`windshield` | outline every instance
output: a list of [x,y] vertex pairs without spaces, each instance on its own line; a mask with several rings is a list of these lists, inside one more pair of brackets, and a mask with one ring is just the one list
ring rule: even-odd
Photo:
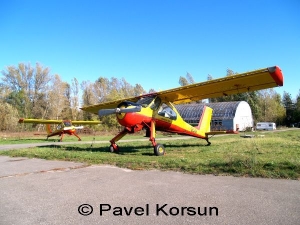
[[153,101],[154,97],[147,97],[139,99],[136,103],[142,105],[142,107],[146,107]]

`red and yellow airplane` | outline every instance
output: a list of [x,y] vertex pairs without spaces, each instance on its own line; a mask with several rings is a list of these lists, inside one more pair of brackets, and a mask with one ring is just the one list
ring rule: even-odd
[[208,107],[205,108],[199,122],[198,126],[194,127],[185,122],[179,114],[173,104],[185,103],[205,99],[258,90],[280,86],[283,86],[283,75],[279,66],[275,66],[217,79],[176,88],[140,96],[83,107],[82,110],[96,114],[100,117],[112,114],[116,114],[117,121],[125,128],[120,133],[110,140],[110,152],[118,152],[120,147],[115,143],[128,133],[134,133],[144,129],[146,130],[146,136],[149,137],[154,149],[154,154],[158,156],[165,154],[164,145],[155,142],[156,130],[167,132],[176,133],[182,135],[187,135],[203,139],[205,139],[210,146],[209,135],[224,133],[227,131],[210,131],[210,125],[212,114],[212,109]]
[[[53,120],[35,119],[28,119],[20,118],[18,123],[29,123],[46,124],[47,138],[58,135],[59,137],[60,135],[60,142],[61,142],[65,134],[73,135],[77,137],[79,142],[81,139],[76,132],[77,129],[83,129],[83,126],[76,127],[72,125],[75,124],[80,125],[87,124],[92,125],[96,125],[102,123],[99,121],[81,121],[61,120]],[[58,124],[55,130],[52,130],[50,125],[52,124]]]

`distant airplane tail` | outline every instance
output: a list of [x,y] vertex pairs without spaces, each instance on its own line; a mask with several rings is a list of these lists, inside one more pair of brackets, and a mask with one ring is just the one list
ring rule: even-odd
[[200,119],[198,126],[196,128],[198,129],[198,133],[201,135],[205,136],[205,133],[210,132],[210,124],[212,116],[212,112],[213,112],[212,108],[205,106],[204,107],[203,112]]
[[46,130],[48,135],[52,133],[51,127],[50,124],[46,124]]

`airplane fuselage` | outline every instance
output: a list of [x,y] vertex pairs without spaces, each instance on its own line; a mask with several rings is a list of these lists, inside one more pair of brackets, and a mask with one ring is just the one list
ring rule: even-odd
[[66,130],[62,129],[60,130],[56,130],[51,133],[48,134],[47,137],[51,137],[53,136],[65,134],[74,135],[75,132],[76,134],[76,129],[72,127],[69,128],[71,129]]
[[[162,103],[157,107],[151,110],[152,102],[146,107],[142,107],[141,112],[123,113],[117,114],[117,119],[120,124],[128,129],[132,133],[139,131],[146,128],[147,129],[151,127],[151,122],[155,122],[155,129],[161,131],[176,133],[182,135],[187,135],[196,137],[201,138],[205,138],[205,132],[201,132],[196,128],[185,122],[179,114],[174,106],[170,103],[166,102],[167,103]],[[162,105],[165,107],[162,110]]]

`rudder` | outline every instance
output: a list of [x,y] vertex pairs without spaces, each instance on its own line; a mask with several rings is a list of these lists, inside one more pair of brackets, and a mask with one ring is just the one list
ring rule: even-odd
[[213,109],[209,107],[205,106],[204,105],[203,112],[199,121],[199,123],[197,127],[197,128],[200,132],[201,133],[205,133],[210,131],[210,126],[212,115]]

